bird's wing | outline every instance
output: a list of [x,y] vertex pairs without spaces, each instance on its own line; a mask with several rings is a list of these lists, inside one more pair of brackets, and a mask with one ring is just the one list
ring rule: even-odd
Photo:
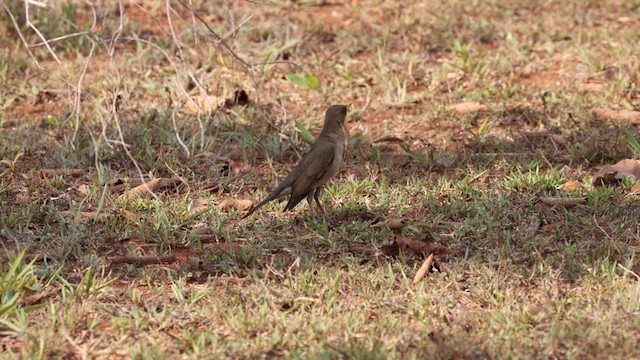
[[292,193],[289,201],[284,211],[292,209],[313,190],[317,187],[317,182],[322,178],[329,168],[330,164],[333,162],[336,151],[336,147],[334,143],[330,142],[325,142],[317,146],[312,153],[307,154],[298,167],[297,176],[292,185]]

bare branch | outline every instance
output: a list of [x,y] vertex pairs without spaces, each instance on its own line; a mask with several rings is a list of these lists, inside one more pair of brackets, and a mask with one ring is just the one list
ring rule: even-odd
[[4,1],[1,1],[3,7],[8,14],[11,19],[15,29],[19,36],[29,55],[33,61],[40,70],[44,69],[43,68],[35,57],[33,53],[31,52],[30,47],[21,31],[19,26],[15,18],[8,7],[7,6]]

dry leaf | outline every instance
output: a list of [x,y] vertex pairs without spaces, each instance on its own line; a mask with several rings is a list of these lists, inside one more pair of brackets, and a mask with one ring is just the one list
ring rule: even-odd
[[626,24],[634,22],[633,18],[626,16],[622,16],[617,18],[617,21],[622,24]]
[[594,186],[600,186],[602,185],[616,183],[622,180],[623,178],[640,179],[640,160],[626,159],[612,165],[604,165],[599,172],[594,176],[593,183]]
[[433,253],[427,257],[422,265],[416,273],[413,280],[413,283],[417,283],[422,280],[430,269],[433,263],[434,257]]
[[108,184],[110,191],[115,192],[121,192],[125,190],[130,188],[134,188],[154,179],[151,178],[132,178],[128,180],[121,178],[117,178]]
[[631,187],[630,191],[632,195],[634,195],[640,193],[640,181],[636,181],[632,187]]
[[635,123],[640,123],[640,111],[620,110],[616,110],[600,108],[593,108],[591,111],[592,114],[597,117],[603,119],[628,120]]
[[450,71],[452,72],[448,72],[446,77],[449,81],[453,80],[457,80],[464,76],[464,73],[460,71]]
[[224,99],[214,96],[208,95],[210,96],[195,96],[191,98],[186,102],[185,107],[186,109],[195,114],[202,112],[206,113],[211,112],[221,107],[224,103]]
[[133,188],[127,193],[120,196],[121,198],[125,197],[129,200],[135,199],[144,196],[162,188],[175,186],[181,183],[181,180],[178,178],[157,178],[159,179],[154,179]]
[[228,198],[230,199],[226,199],[221,203],[219,204],[219,208],[223,210],[227,210],[231,208],[234,208],[240,210],[247,210],[253,206],[253,201],[249,200],[237,199]]
[[91,191],[89,186],[85,184],[83,184],[78,187],[77,191],[83,195],[88,196],[91,194]]
[[559,190],[569,191],[573,191],[577,189],[581,189],[582,188],[582,184],[579,182],[574,180],[570,180],[566,182],[558,187]]
[[474,112],[483,111],[487,109],[487,106],[484,105],[476,102],[463,102],[461,103],[455,104],[448,107],[448,109],[455,111],[460,114],[465,114]]
[[560,206],[569,207],[573,206],[587,203],[587,197],[572,198],[552,197],[541,197],[540,200],[545,204],[554,206],[556,205]]
[[405,220],[394,218],[388,218],[390,219],[380,221],[372,225],[372,228],[387,228],[391,230],[395,230],[403,228],[407,226],[408,224]]

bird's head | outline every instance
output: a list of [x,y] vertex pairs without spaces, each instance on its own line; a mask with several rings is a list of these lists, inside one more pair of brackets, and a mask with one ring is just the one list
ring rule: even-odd
[[327,125],[331,122],[335,122],[340,124],[340,125],[344,124],[345,119],[347,114],[348,106],[344,105],[331,105],[326,112],[325,121],[325,125]]

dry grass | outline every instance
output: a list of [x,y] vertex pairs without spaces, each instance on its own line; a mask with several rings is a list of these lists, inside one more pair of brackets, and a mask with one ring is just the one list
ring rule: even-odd
[[[5,4],[0,22],[0,69],[0,239],[3,245],[0,284],[0,347],[3,358],[543,358],[637,358],[640,300],[637,259],[639,206],[627,180],[618,186],[592,187],[590,178],[599,166],[635,156],[636,123],[593,116],[592,108],[637,111],[640,103],[637,1],[511,2],[388,2],[365,0],[294,4],[287,2],[194,2],[196,17],[174,2],[169,22],[165,3],[134,2],[95,4],[55,2],[31,14],[31,28],[19,3]],[[317,133],[323,111],[332,103],[353,103],[348,120],[352,137],[347,164],[323,195],[330,207],[328,223],[305,217],[306,205],[284,215],[281,204],[271,204],[249,219],[240,221],[241,211],[222,202],[227,199],[258,200],[292,167],[306,149],[306,130]],[[392,259],[381,254],[393,240],[441,245],[450,253],[437,256],[441,269],[415,285],[412,280],[423,259],[408,252]],[[153,196],[131,188],[139,177],[180,179],[180,183],[155,189]],[[175,255],[175,262],[148,265],[111,263],[118,256],[159,256]],[[539,200],[547,196],[586,197],[586,203],[571,207],[551,206]],[[403,218],[409,226],[394,231],[370,225],[389,218]],[[31,45],[43,41],[33,28],[52,43],[24,49],[20,35]],[[466,112],[451,106],[467,102],[483,107]],[[570,179],[578,183],[576,190],[558,189]],[[237,101],[242,89],[249,102]],[[218,41],[204,23],[225,40]]]

